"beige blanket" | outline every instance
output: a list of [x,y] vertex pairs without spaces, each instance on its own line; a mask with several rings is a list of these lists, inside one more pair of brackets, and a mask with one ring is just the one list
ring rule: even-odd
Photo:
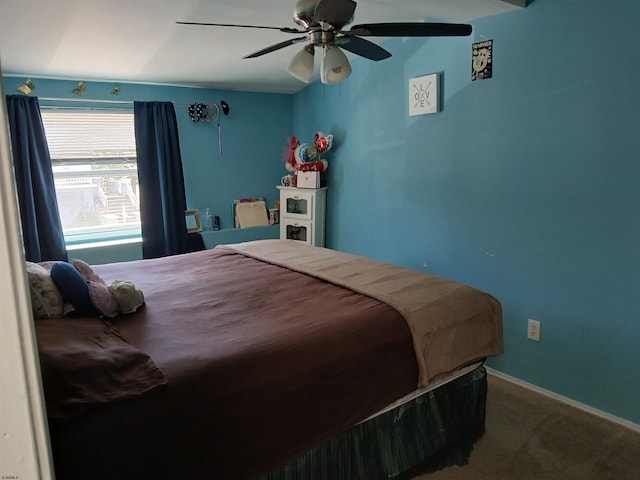
[[222,245],[215,248],[229,248],[248,256],[314,276],[379,300],[391,306],[403,315],[411,329],[416,356],[420,371],[419,386],[425,386],[435,378],[488,356],[497,355],[503,352],[501,304],[491,295],[466,285],[434,275],[354,255],[319,247],[315,247],[289,240],[259,240],[240,244]]

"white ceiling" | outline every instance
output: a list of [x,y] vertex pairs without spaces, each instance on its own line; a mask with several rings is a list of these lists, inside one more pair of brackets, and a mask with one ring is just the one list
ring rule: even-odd
[[[280,27],[298,27],[292,20],[294,0],[0,0],[0,56],[3,74],[22,75],[35,79],[39,77],[200,86],[223,89],[263,92],[293,93],[306,86],[284,71],[289,61],[303,44],[294,45],[258,58],[242,59],[247,54],[295,36],[273,30],[177,25],[175,21],[191,21],[262,25]],[[477,18],[506,12],[518,8],[504,0],[359,0],[354,23],[405,21],[423,21],[430,18],[453,22],[470,22]],[[386,39],[368,38],[379,44]]]

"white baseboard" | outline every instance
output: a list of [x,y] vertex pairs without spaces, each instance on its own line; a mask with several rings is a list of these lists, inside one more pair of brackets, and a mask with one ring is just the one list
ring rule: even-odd
[[553,392],[521,380],[493,369],[485,366],[489,374],[531,390],[548,397],[568,405],[579,409],[585,412],[615,423],[619,425],[634,431],[640,434],[640,425],[619,417],[607,413],[597,409],[576,401]]

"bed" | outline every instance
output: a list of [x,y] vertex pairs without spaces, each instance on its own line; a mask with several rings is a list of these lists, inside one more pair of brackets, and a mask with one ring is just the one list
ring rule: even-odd
[[228,245],[172,257],[91,266],[104,281],[129,280],[144,292],[145,304],[135,312],[112,319],[63,317],[35,321],[55,469],[58,480],[87,479],[270,479],[405,478],[453,464],[465,464],[474,443],[483,433],[486,378],[482,360],[502,352],[501,306],[493,296],[457,282],[357,256],[287,240],[267,240]]

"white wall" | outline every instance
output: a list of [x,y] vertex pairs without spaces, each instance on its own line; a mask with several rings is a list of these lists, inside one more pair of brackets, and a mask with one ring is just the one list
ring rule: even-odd
[[53,478],[51,459],[37,357],[28,288],[24,266],[24,257],[18,217],[13,166],[11,159],[4,92],[0,83],[0,224],[4,226],[0,238],[0,304],[2,308],[0,323],[0,479],[45,480]]

